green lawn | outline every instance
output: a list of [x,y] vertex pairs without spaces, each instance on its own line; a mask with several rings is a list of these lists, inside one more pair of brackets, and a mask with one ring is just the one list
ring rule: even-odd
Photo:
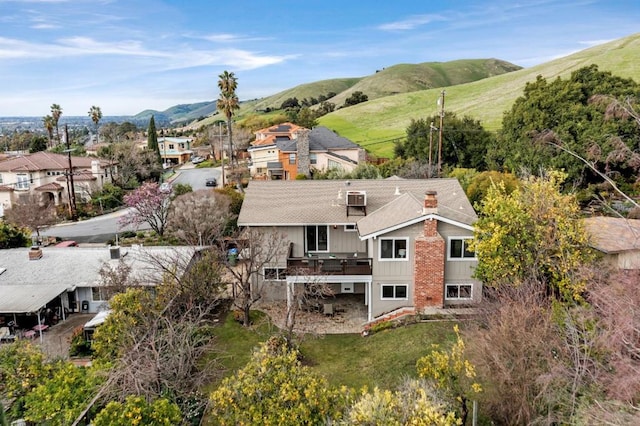
[[[442,343],[453,340],[453,322],[431,322],[410,325],[394,329],[390,329],[365,337],[358,335],[344,335],[304,336],[301,345],[304,363],[320,375],[324,376],[333,387],[343,385],[358,389],[365,385],[370,388],[377,386],[382,388],[393,389],[402,382],[405,377],[416,377],[415,364],[417,359],[429,352],[433,343]],[[252,349],[272,335],[278,333],[278,329],[270,323],[266,317],[260,313],[256,313],[255,325],[249,329],[245,329],[230,316],[216,331],[217,347],[222,355],[218,359],[227,370],[225,375],[230,375],[248,362]]]

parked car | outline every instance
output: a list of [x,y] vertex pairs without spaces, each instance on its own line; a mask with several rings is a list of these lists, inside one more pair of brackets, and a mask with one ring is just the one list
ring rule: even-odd
[[203,162],[206,160],[203,157],[195,156],[191,158],[191,162],[194,164],[198,164]]
[[217,179],[214,177],[210,177],[206,179],[206,186],[209,187],[217,187]]
[[172,186],[169,182],[165,182],[160,185],[159,190],[162,192],[171,192],[172,190]]

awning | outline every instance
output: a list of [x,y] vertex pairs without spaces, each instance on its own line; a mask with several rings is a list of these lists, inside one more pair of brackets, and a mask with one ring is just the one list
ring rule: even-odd
[[68,284],[58,284],[56,285],[6,285],[0,286],[0,313],[6,314],[13,313],[31,313],[36,312],[60,295],[67,291]]
[[111,312],[111,310],[106,310],[100,312],[84,325],[84,329],[92,329],[103,323]]

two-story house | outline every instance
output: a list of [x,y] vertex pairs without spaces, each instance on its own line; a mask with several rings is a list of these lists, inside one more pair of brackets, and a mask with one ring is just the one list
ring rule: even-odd
[[460,185],[456,179],[415,180],[391,178],[390,179],[341,181],[331,180],[251,181],[246,191],[245,198],[238,220],[239,225],[285,234],[290,243],[288,252],[261,275],[260,279],[266,300],[291,300],[286,297],[296,287],[311,283],[323,283],[332,288],[334,294],[357,294],[367,309],[367,321],[371,322],[382,316],[401,310],[411,313],[423,313],[435,309],[472,304],[480,299],[482,292],[481,283],[472,277],[478,259],[468,248],[477,216]]
[[163,163],[167,164],[178,165],[188,162],[193,152],[191,148],[192,138],[180,137],[160,137],[158,140],[158,145],[161,157],[162,157]]
[[248,149],[251,159],[250,171],[253,178],[293,180],[300,174],[310,176],[313,170],[323,170],[339,168],[347,172],[351,171],[361,162],[365,161],[365,152],[363,148],[347,139],[339,136],[334,132],[325,127],[319,127],[309,130],[290,123],[285,123],[257,131],[256,139]]
[[[37,194],[43,202],[51,202],[55,205],[65,204],[69,199],[67,183],[69,175],[69,156],[47,152],[37,152],[37,153],[11,158],[0,162],[0,209],[7,209],[23,195],[32,194]],[[106,160],[87,157],[71,156],[71,165],[75,194],[77,199],[86,201],[90,199],[92,193],[101,189],[104,183],[111,182],[112,177],[117,173],[117,164]]]

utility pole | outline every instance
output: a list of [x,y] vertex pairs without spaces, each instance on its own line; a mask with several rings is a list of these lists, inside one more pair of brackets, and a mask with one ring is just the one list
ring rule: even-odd
[[432,168],[432,159],[433,139],[433,130],[436,129],[433,124],[433,120],[430,124],[429,135],[429,152],[428,156],[429,166],[429,173],[431,177],[433,175]]
[[220,142],[221,164],[221,185],[223,189],[225,186],[225,180],[224,159],[224,144],[222,136],[222,123],[220,122],[218,123],[219,135]]
[[74,184],[73,179],[73,173],[71,153],[72,149],[71,150],[68,132],[68,127],[66,123],[64,129],[65,138],[67,149],[65,150],[68,155],[68,162],[69,170],[67,176],[67,185],[69,196],[69,204],[70,214],[73,221],[77,220],[76,200]]
[[441,177],[442,157],[442,150],[443,128],[443,123],[445,111],[445,90],[442,90],[441,97],[438,102],[441,108],[440,113],[439,139],[438,144],[438,164],[437,173],[438,177]]

